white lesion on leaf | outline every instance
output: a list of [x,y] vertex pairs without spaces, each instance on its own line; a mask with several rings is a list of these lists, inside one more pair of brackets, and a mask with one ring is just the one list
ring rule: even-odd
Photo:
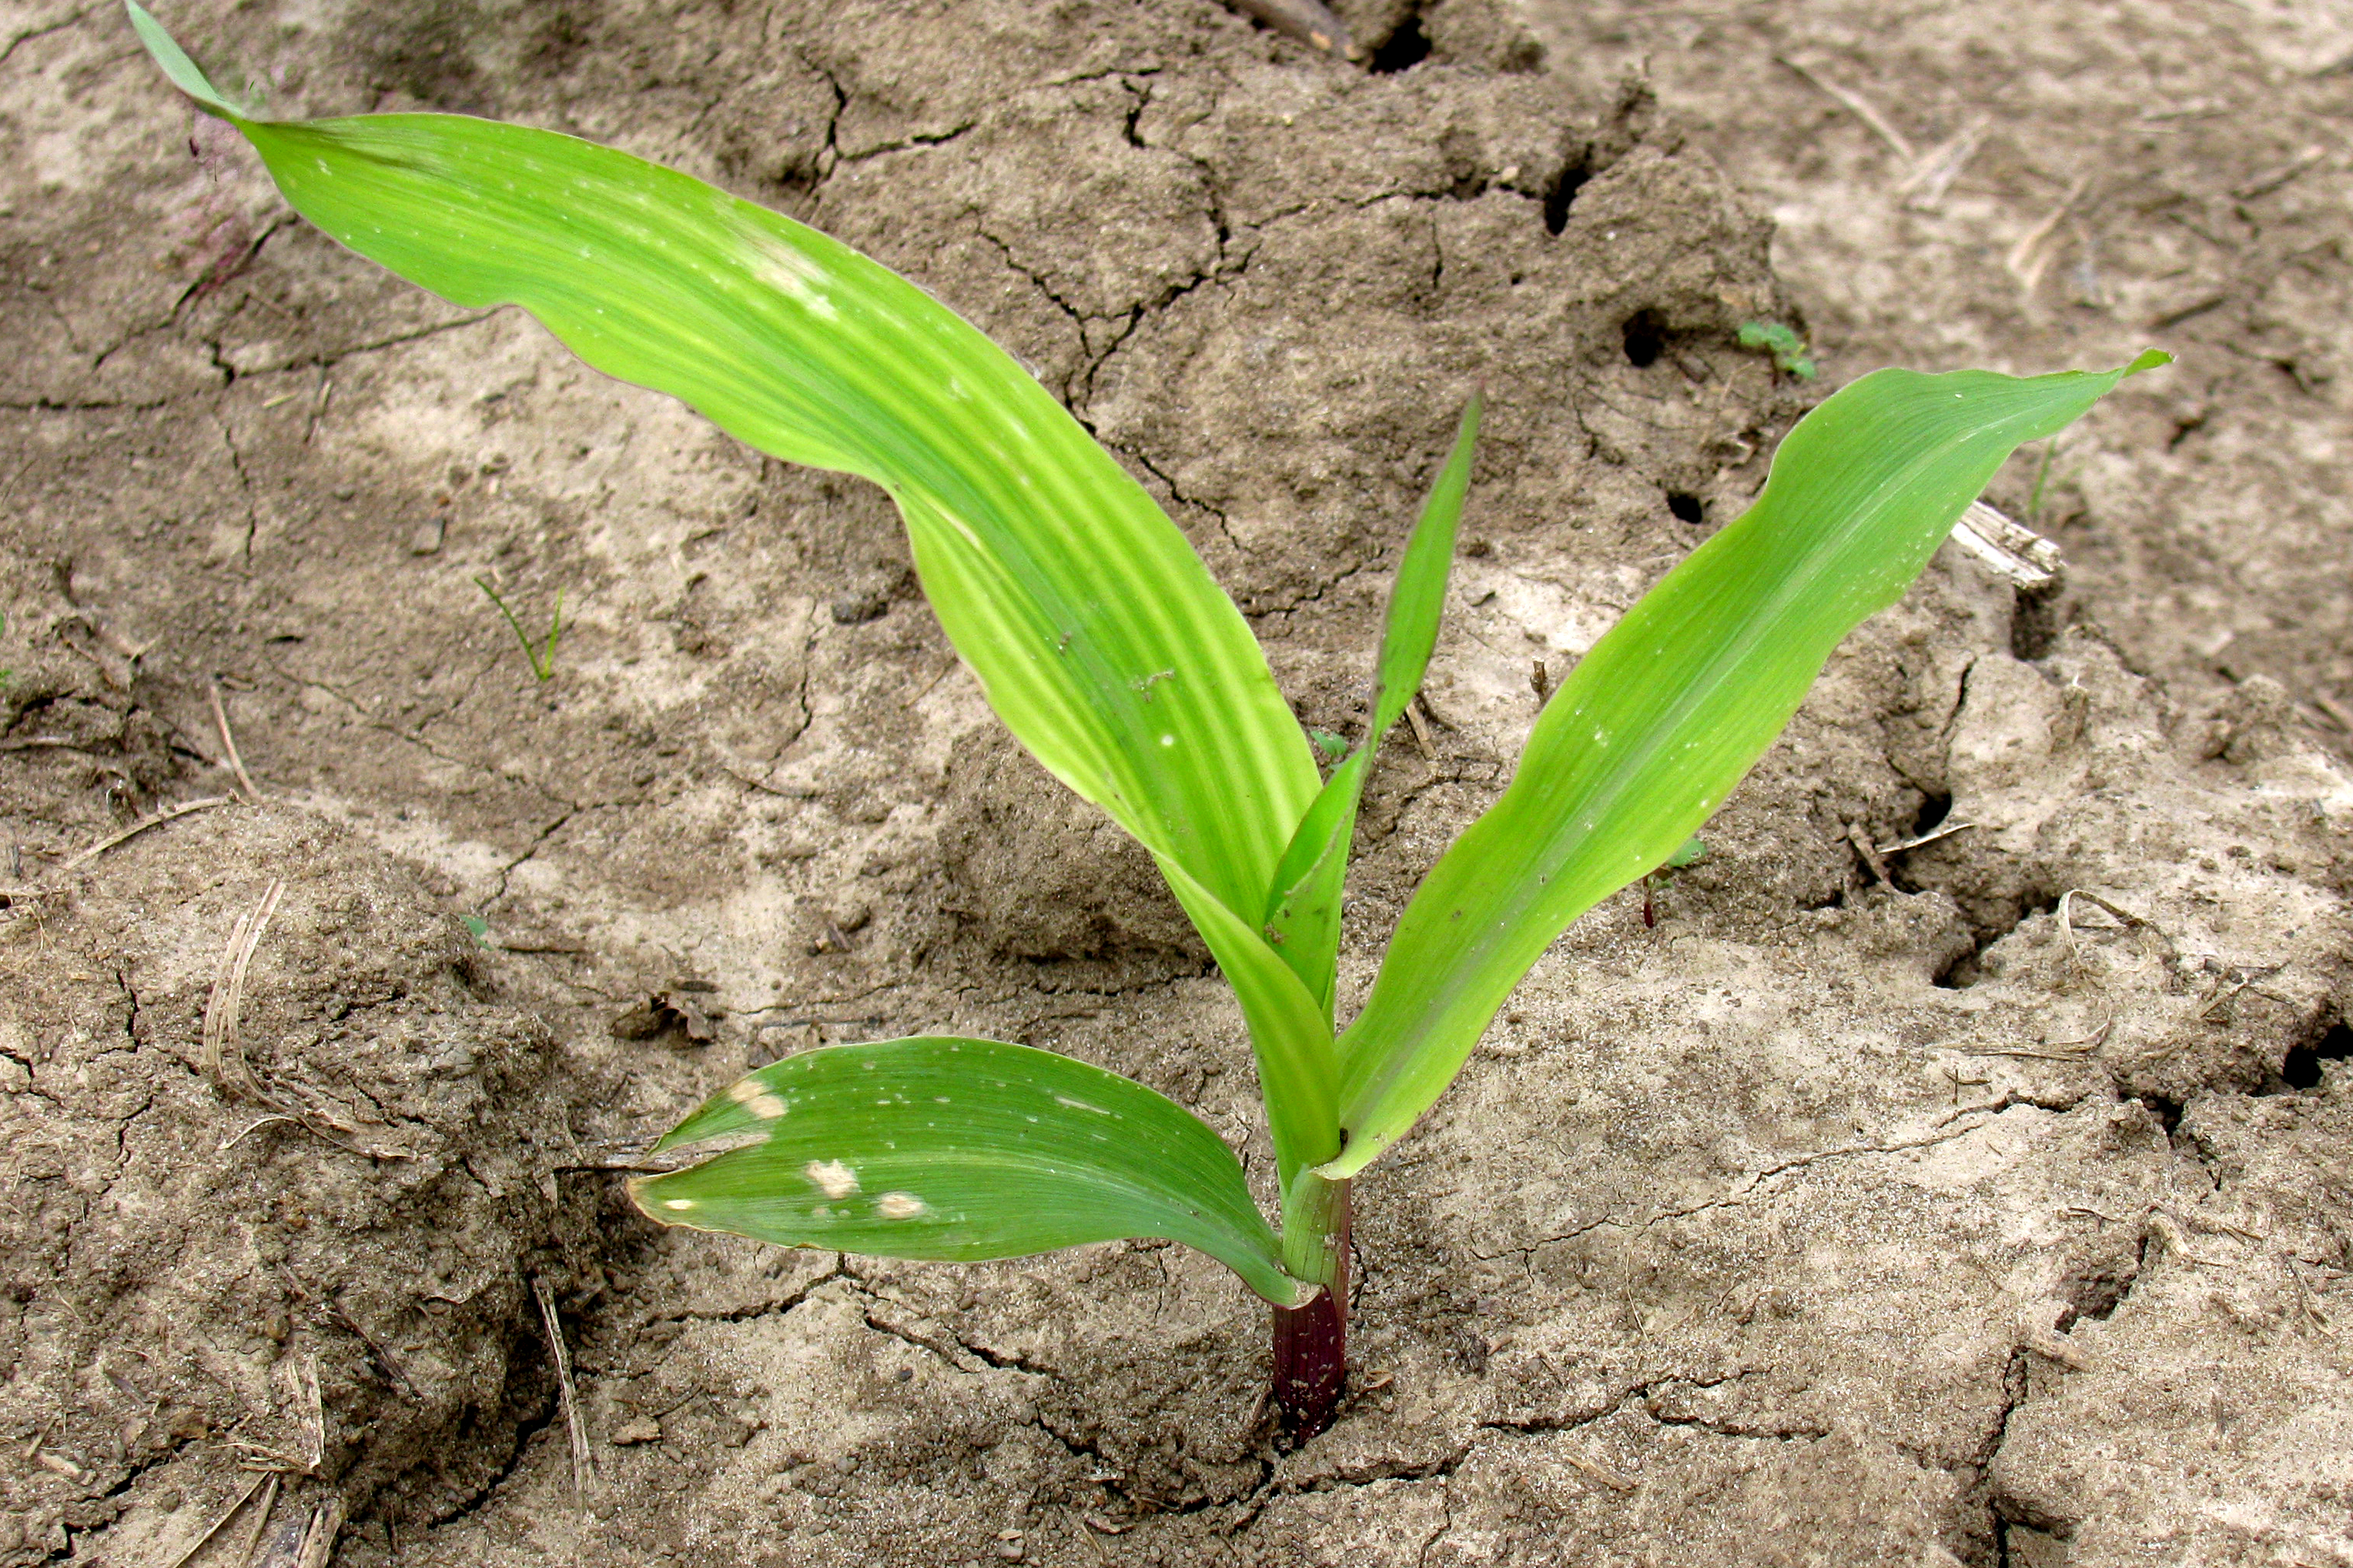
[[822,1162],[812,1160],[805,1166],[803,1173],[807,1179],[822,1190],[829,1199],[841,1199],[859,1191],[859,1184],[855,1169],[840,1160]]
[[830,274],[785,239],[758,224],[731,212],[735,230],[748,255],[754,279],[787,295],[820,319],[830,321],[839,318],[839,310],[820,287],[834,281]]
[[788,1108],[784,1099],[757,1079],[746,1078],[731,1086],[727,1092],[729,1098],[744,1108],[752,1115],[765,1120],[776,1120],[785,1115]]
[[882,1194],[877,1203],[877,1210],[885,1219],[905,1219],[918,1216],[927,1212],[928,1206],[923,1200],[909,1193],[895,1191]]

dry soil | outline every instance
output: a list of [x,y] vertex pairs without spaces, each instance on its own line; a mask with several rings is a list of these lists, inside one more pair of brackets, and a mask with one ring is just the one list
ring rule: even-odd
[[[1713,823],[1698,866],[1599,908],[1546,956],[1430,1121],[1359,1185],[1356,1386],[1332,1432],[1290,1450],[1266,1415],[1263,1310],[1213,1264],[1148,1243],[968,1268],[787,1252],[652,1227],[618,1197],[612,1163],[744,1067],[820,1043],[946,1027],[1057,1047],[1134,1075],[1198,1109],[1264,1177],[1264,1131],[1237,1011],[1142,857],[1003,740],[923,604],[889,504],[863,485],[764,460],[661,398],[583,371],[525,319],[456,310],[346,255],[292,217],[235,142],[175,101],[107,3],[0,5],[0,599],[1,1105],[0,1564],[293,1568],[315,1517],[347,1568],[862,1564],[2353,1564],[2348,873],[2353,848],[2348,214],[2353,26],[2294,0],[2032,6],[1373,0],[1344,6],[1372,68],[1322,57],[1207,1],[189,3],[167,19],[294,112],[460,109],[607,139],[814,222],[911,275],[1008,346],[1159,496],[1251,618],[1303,723],[1349,732],[1401,532],[1474,384],[1491,408],[1425,727],[1383,752],[1361,829],[1342,970],[1345,1011],[1423,868],[1503,785],[1546,684],[1761,484],[1771,444],[1820,392],[1883,363],[2042,370],[2179,354],[2000,478],[1989,499],[2059,542],[2065,581],[2030,594],[1955,550],[1842,649],[1790,731]],[[1805,332],[1822,374],[1801,382],[1736,342],[1758,319]],[[476,580],[560,637],[543,684]]]

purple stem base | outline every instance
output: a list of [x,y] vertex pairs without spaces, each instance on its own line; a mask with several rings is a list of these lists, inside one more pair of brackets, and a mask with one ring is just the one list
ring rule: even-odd
[[1345,1384],[1345,1317],[1340,1296],[1327,1289],[1305,1307],[1295,1309],[1273,1308],[1273,1394],[1286,1429],[1296,1441],[1304,1441],[1331,1426]]
[[1294,1442],[1303,1442],[1328,1428],[1335,1417],[1346,1379],[1346,1306],[1349,1294],[1349,1216],[1344,1192],[1330,1240],[1334,1260],[1331,1279],[1313,1301],[1299,1309],[1272,1308],[1272,1391],[1284,1427]]

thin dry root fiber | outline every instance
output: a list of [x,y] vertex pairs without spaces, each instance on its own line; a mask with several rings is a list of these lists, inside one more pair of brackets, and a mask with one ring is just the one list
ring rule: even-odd
[[575,1496],[586,1498],[596,1480],[596,1471],[573,1373],[568,1348],[552,1291],[543,1278],[533,1276],[532,1287],[542,1318],[558,1382],[561,1405],[570,1445]]
[[282,879],[272,880],[257,905],[236,922],[224,947],[211,990],[202,1028],[203,1072],[225,1093],[237,1093],[266,1105],[271,1103],[242,1056],[238,1029],[248,970],[263,934],[283,894],[286,884]]
[[261,797],[243,762],[228,721],[216,681],[207,681],[207,692],[217,731],[240,794],[248,803],[259,804]]
[[[272,1472],[255,1476],[222,1513],[176,1558],[164,1568],[182,1568],[195,1558],[231,1522],[235,1520],[266,1486],[269,1489],[270,1500],[274,1502],[278,1474]],[[268,1505],[263,1506],[265,1518]]]

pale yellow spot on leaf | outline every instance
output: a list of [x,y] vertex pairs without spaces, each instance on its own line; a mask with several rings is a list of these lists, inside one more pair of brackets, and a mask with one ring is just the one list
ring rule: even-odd
[[811,1161],[803,1168],[806,1178],[818,1186],[831,1199],[841,1199],[860,1190],[855,1170],[844,1162],[837,1160],[827,1162]]

